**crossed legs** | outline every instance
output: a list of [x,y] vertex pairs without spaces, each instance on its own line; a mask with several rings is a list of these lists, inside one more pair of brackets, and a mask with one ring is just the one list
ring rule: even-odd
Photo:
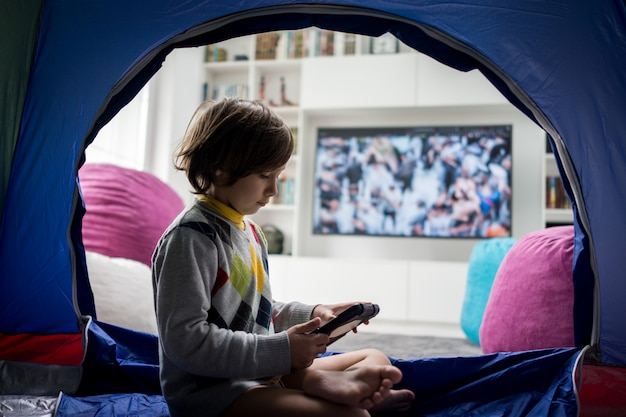
[[369,411],[400,410],[408,408],[414,398],[413,393],[407,390],[393,390],[392,386],[401,380],[402,375],[399,369],[391,365],[386,355],[379,351],[371,349],[365,349],[316,359],[310,367],[292,372],[281,379],[285,388],[258,386],[247,391],[238,398],[225,413],[224,417],[234,417],[254,415],[264,417],[289,416],[296,415],[300,417],[326,417],[330,415],[340,417],[370,417]]

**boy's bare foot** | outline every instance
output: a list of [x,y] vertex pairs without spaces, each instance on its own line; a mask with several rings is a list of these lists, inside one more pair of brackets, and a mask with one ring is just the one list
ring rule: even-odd
[[373,412],[394,411],[403,412],[409,410],[415,398],[415,394],[411,391],[407,389],[402,389],[398,390],[391,390],[387,396],[383,399],[384,400],[368,410]]
[[390,395],[392,386],[402,380],[402,372],[397,368],[390,365],[376,366],[372,365],[359,367],[346,371],[326,371],[310,372],[303,382],[303,389],[307,394],[340,404],[365,409],[369,409],[384,402],[386,397]]

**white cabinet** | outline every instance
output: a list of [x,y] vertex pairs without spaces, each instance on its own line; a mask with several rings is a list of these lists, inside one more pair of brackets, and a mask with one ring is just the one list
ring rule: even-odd
[[350,301],[369,301],[381,305],[381,312],[373,322],[358,330],[366,332],[412,334],[419,335],[433,335],[449,337],[465,337],[460,325],[467,278],[468,262],[448,262],[360,259],[333,259],[314,257],[270,256],[270,272],[274,298],[281,301],[295,300],[309,304],[325,303],[329,304]]
[[506,99],[477,71],[464,73],[442,65],[428,56],[414,52],[407,51],[402,53],[387,55],[369,55],[334,57],[304,60],[302,67],[302,107],[306,109],[353,109],[370,108],[387,109],[391,108],[508,105]]
[[415,106],[416,83],[417,53],[409,53],[386,55],[372,55],[329,57],[308,60],[303,64],[302,77],[303,107],[310,109],[381,108]]

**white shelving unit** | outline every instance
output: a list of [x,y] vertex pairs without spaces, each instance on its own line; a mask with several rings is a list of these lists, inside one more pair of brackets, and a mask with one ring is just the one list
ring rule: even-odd
[[[414,258],[416,253],[422,259],[461,261],[467,259],[475,241],[419,239],[411,240],[377,238],[376,243],[385,249],[372,249],[371,240],[346,237],[321,237],[312,235],[311,210],[314,143],[316,128],[347,125],[372,126],[387,124],[513,123],[514,127],[515,162],[513,179],[518,196],[514,197],[515,215],[519,219],[512,232],[519,236],[542,227],[557,216],[545,208],[545,174],[549,160],[540,160],[544,153],[543,132],[516,109],[477,71],[463,73],[447,67],[399,42],[396,53],[370,54],[371,38],[355,35],[354,53],[347,55],[341,46],[347,34],[335,33],[335,48],[332,55],[320,56],[310,53],[300,58],[285,58],[282,53],[277,59],[256,59],[256,35],[235,38],[209,47],[222,49],[223,61],[203,63],[206,96],[218,99],[227,93],[225,88],[217,88],[221,93],[214,95],[215,87],[230,85],[246,86],[231,93],[252,99],[261,99],[273,105],[274,110],[297,132],[297,150],[284,173],[294,179],[293,204],[278,203],[267,207],[252,217],[259,225],[273,224],[285,234],[283,254],[298,256],[345,257],[370,256],[397,259]],[[533,145],[529,148],[521,145],[524,141]],[[315,49],[308,40],[309,52]],[[276,32],[283,36],[287,32]]]
[[[547,182],[548,180],[544,181],[543,192],[544,222],[546,225],[553,224],[568,224],[573,223],[573,212],[572,208],[549,208],[548,196],[549,192]],[[545,153],[544,170],[546,179],[551,176],[560,176],[554,154],[550,153]]]

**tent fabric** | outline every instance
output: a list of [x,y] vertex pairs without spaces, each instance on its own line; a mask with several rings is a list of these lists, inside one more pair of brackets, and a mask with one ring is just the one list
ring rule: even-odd
[[576,392],[576,383],[573,376],[579,364],[581,349],[563,348],[511,353],[500,353],[473,357],[414,359],[391,361],[403,371],[402,385],[412,390],[417,395],[409,415],[424,417],[462,417],[477,417],[499,415],[511,417],[518,416],[575,416],[578,411]]
[[[311,26],[377,36],[388,31],[408,45],[452,67],[465,71],[477,68],[516,106],[548,132],[574,213],[575,244],[573,261],[575,346],[591,345],[591,355],[603,365],[626,366],[626,313],[623,244],[626,228],[623,212],[626,172],[626,119],[622,113],[626,106],[626,6],[622,0],[574,1],[457,0],[445,2],[425,0],[369,1],[346,0],[303,2],[288,0],[264,0],[237,2],[195,0],[179,3],[163,0],[129,2],[118,0],[21,2],[12,0],[3,1],[0,25],[9,35],[0,37],[0,92],[2,125],[0,195],[0,341],[2,352],[19,350],[16,340],[33,342],[42,337],[64,337],[76,344],[91,325],[84,326],[84,319],[95,314],[81,233],[84,210],[77,174],[84,161],[84,151],[99,130],[143,87],[173,48],[205,44],[240,35],[278,29],[292,29]],[[64,353],[47,358],[50,367],[64,366]],[[10,357],[0,357],[0,366],[19,363]]]
[[34,54],[33,46],[37,40],[39,17],[43,1],[31,1],[26,3],[20,2],[4,2],[0,7],[0,65],[0,71],[3,75],[0,79],[0,98],[2,102],[0,113],[0,162],[0,216],[2,216],[5,200],[5,196],[9,181],[9,175],[21,120],[21,114],[26,95],[29,72]]
[[101,395],[109,393],[140,393],[158,396],[161,392],[159,379],[158,340],[156,335],[140,332],[109,324],[96,321],[89,327],[88,334],[91,340],[86,353],[84,365],[84,372],[80,386],[74,393],[81,396]]
[[61,396],[56,408],[55,417],[73,417],[77,416],[86,417],[124,417],[131,416],[154,417],[169,417],[169,411],[163,397],[159,395],[150,395],[138,393],[130,394],[108,394],[80,397],[65,395]]
[[[408,388],[415,392],[416,400],[406,415],[428,417],[436,417],[505,415],[509,417],[535,416],[552,417],[575,416],[577,412],[576,383],[573,377],[579,365],[581,349],[565,348],[458,358],[451,357],[420,359],[401,359],[391,358],[392,363],[403,371],[402,387]],[[62,395],[56,410],[56,417],[80,415],[86,417],[143,415],[168,417],[167,406],[161,395],[131,392],[125,393],[84,395]],[[135,365],[140,364],[142,360],[134,360]],[[153,378],[158,382],[158,376],[154,373]],[[338,354],[329,352],[324,355]],[[398,415],[390,412],[389,416]]]
[[621,417],[626,415],[626,368],[611,367],[588,363],[579,368],[581,374],[576,378],[582,378],[579,397],[580,409],[580,417]]

